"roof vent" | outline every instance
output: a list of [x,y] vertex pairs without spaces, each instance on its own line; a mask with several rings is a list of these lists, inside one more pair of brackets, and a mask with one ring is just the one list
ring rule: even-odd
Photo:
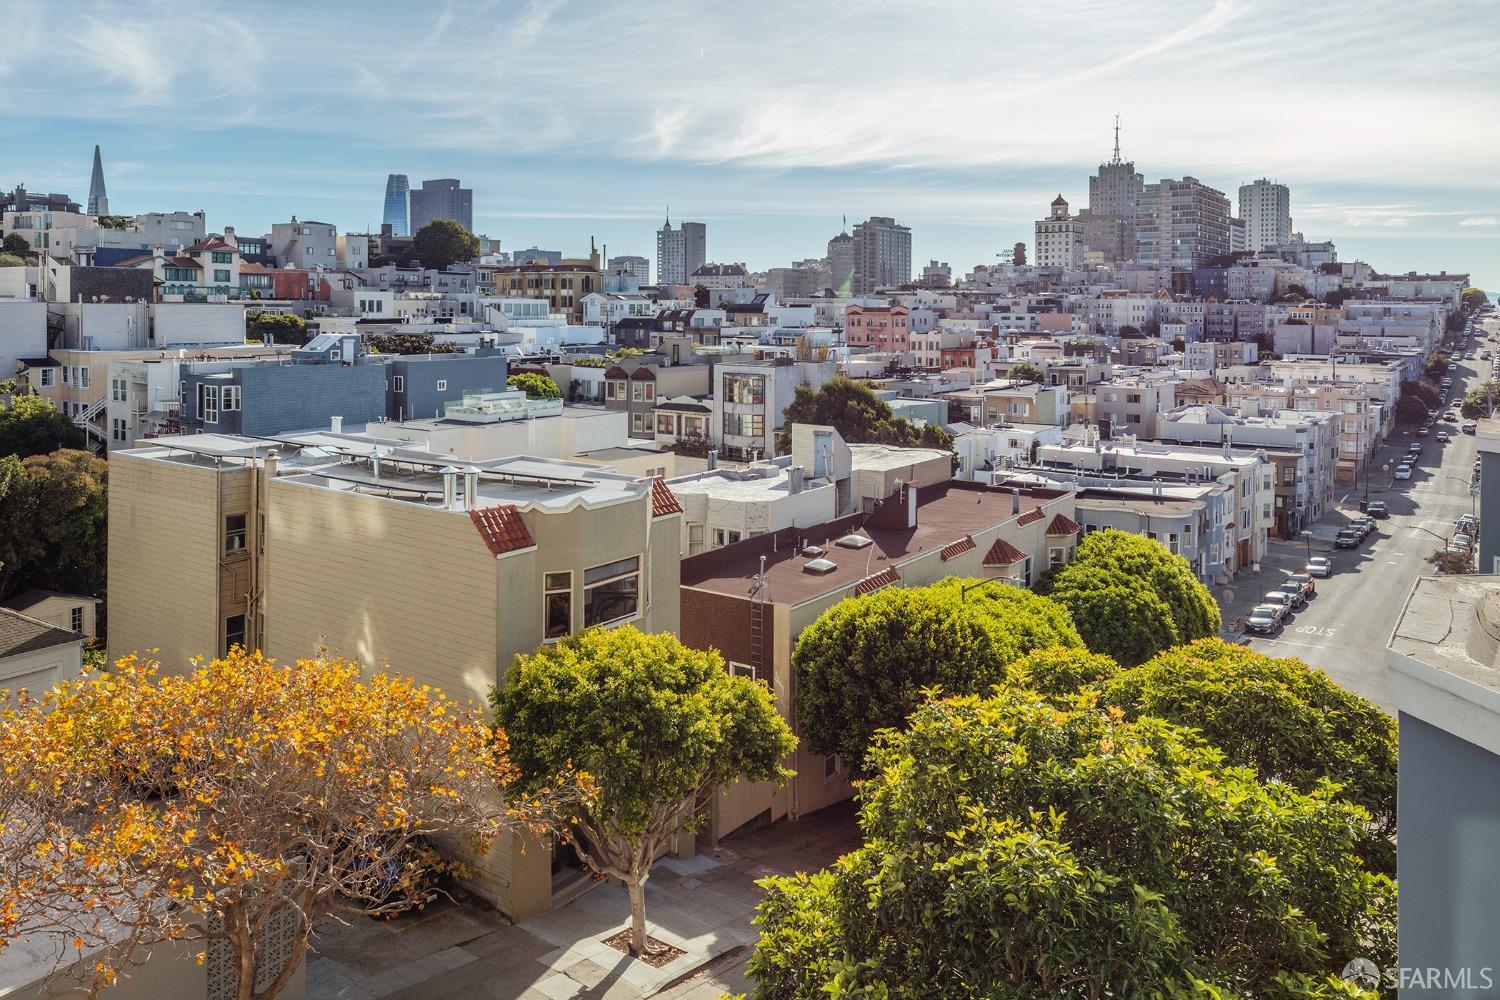
[[814,545],[808,545],[801,550],[801,555],[811,558],[816,558],[826,555],[827,550],[823,547]]
[[872,544],[872,539],[865,536],[855,534],[852,534],[841,537],[834,543],[840,547],[857,550],[862,549]]
[[816,575],[825,575],[833,572],[838,568],[836,563],[824,558],[817,558],[811,560],[803,565],[802,570],[804,572]]

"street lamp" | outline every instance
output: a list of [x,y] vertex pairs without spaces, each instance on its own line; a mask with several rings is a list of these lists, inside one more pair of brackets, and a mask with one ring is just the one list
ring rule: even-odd
[[1311,559],[1311,530],[1303,530],[1301,533],[1306,545],[1306,553],[1309,560]]

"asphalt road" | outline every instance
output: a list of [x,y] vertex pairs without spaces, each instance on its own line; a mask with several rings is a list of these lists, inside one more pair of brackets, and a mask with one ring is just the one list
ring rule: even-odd
[[[1249,638],[1251,647],[1271,655],[1296,657],[1326,672],[1335,682],[1388,708],[1384,649],[1417,576],[1433,571],[1426,558],[1444,547],[1458,517],[1475,511],[1468,484],[1476,454],[1475,438],[1458,433],[1458,425],[1438,423],[1433,428],[1448,427],[1453,439],[1441,445],[1431,436],[1419,439],[1397,432],[1375,455],[1369,487],[1369,498],[1385,500],[1392,512],[1357,549],[1337,550],[1330,545],[1335,530],[1357,515],[1363,488],[1341,487],[1338,512],[1326,516],[1315,528],[1310,552],[1332,557],[1335,575],[1317,581],[1318,594],[1274,636]],[[1306,543],[1274,541],[1258,574],[1244,574],[1218,593],[1226,622],[1245,613],[1287,573],[1299,571],[1309,551]],[[1500,351],[1500,342],[1490,344],[1481,332],[1474,341],[1475,361],[1459,360],[1451,399],[1455,401],[1489,374],[1491,362],[1478,357],[1484,349]],[[1410,481],[1395,482],[1380,468],[1388,463],[1392,471],[1411,440],[1422,440],[1425,449]],[[1500,319],[1487,321],[1484,332],[1500,334]]]

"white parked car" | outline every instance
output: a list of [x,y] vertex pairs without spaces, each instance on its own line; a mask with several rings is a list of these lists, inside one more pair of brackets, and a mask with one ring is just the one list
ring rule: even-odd
[[1436,434],[1436,439],[1439,443],[1449,441],[1449,434],[1444,430],[1439,430]]
[[1399,464],[1394,473],[1394,479],[1399,480],[1410,480],[1412,476],[1412,471],[1410,466],[1406,464]]

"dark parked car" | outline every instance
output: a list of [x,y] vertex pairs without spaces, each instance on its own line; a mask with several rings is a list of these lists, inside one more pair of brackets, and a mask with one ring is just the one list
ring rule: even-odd
[[1307,596],[1301,584],[1290,580],[1281,585],[1278,590],[1291,598],[1294,609],[1299,609],[1306,606]]
[[1246,630],[1263,634],[1270,634],[1275,632],[1281,624],[1282,618],[1280,610],[1272,605],[1260,605],[1253,609],[1246,620]]
[[1370,502],[1367,509],[1367,513],[1374,518],[1385,518],[1389,516],[1388,506],[1385,501],[1377,501]]

